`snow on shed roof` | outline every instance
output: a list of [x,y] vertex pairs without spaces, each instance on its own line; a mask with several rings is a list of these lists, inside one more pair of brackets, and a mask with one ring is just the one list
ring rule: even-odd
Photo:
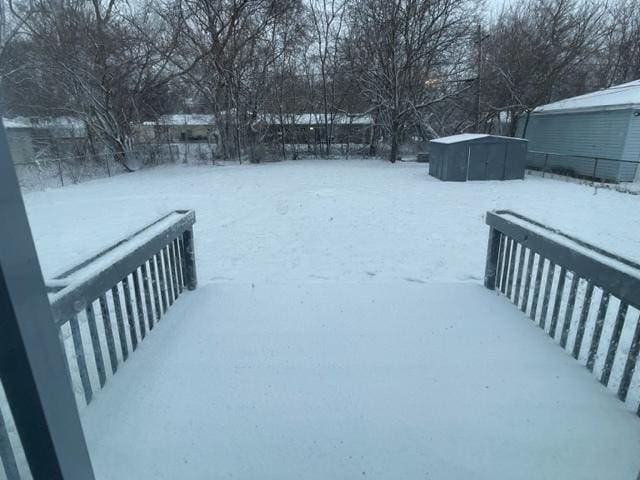
[[598,110],[615,110],[619,109],[632,108],[640,106],[640,80],[636,80],[631,82],[626,83],[602,90],[562,100],[538,107],[532,113],[563,113],[571,111]]
[[462,133],[464,134],[460,134],[451,136],[443,137],[431,140],[431,142],[449,144],[484,138],[490,135],[486,134]]

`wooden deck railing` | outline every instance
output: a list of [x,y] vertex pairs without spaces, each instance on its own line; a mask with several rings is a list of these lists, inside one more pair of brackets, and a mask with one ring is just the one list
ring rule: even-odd
[[[487,212],[486,221],[490,229],[485,275],[485,286],[506,296],[576,359],[583,361],[588,369],[596,375],[604,386],[616,390],[619,398],[625,403],[628,399],[640,351],[640,265],[511,211]],[[635,412],[640,416],[640,404]]]
[[[95,388],[102,388],[108,379],[139,345],[185,289],[194,290],[197,284],[193,235],[194,211],[174,211],[54,278],[46,281],[52,313],[62,341],[72,382],[75,387],[76,379],[81,391],[80,400],[90,404]],[[20,452],[19,440],[8,433],[10,429],[6,422],[13,419],[3,417],[0,404],[0,457],[6,477],[10,480],[21,479],[16,457]]]

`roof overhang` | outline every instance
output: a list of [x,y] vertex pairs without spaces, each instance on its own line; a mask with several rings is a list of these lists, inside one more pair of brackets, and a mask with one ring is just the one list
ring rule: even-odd
[[531,112],[531,115],[543,115],[562,114],[585,113],[608,111],[631,110],[640,109],[640,103],[635,103],[631,104],[607,105],[576,108],[559,108],[545,109],[542,107],[538,107]]

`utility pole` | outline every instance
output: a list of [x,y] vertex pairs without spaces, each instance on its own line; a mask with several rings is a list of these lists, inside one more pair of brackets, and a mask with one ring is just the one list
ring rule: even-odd
[[478,49],[477,70],[476,87],[475,110],[475,131],[479,133],[480,125],[480,111],[481,89],[482,56],[482,41],[483,43],[482,29],[480,24],[478,24],[477,29],[477,43]]

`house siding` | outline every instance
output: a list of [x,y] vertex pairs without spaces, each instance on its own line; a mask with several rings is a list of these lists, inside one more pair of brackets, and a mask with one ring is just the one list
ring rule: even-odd
[[[630,117],[626,139],[622,159],[633,162],[640,162],[640,110],[634,110],[630,115]],[[620,177],[620,181],[640,181],[640,166],[636,164],[624,164],[621,166]]]
[[[623,153],[632,115],[631,110],[615,110],[578,113],[531,114],[526,132],[530,151],[560,154],[547,156],[533,153],[529,155],[528,166],[542,167],[546,161],[549,168],[572,170],[577,175],[592,176],[596,167],[596,177],[616,181],[626,181],[626,173],[620,169],[620,163],[614,161],[598,160],[597,166],[594,158],[623,159]],[[584,156],[592,158],[580,158],[574,156]]]

